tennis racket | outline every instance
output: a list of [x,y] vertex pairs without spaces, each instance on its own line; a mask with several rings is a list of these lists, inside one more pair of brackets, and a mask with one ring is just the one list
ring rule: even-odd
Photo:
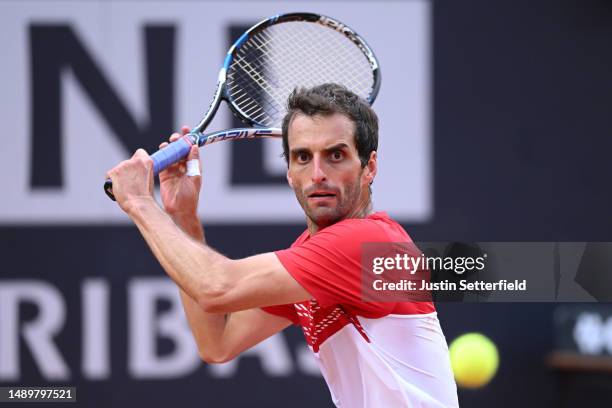
[[[342,85],[372,104],[378,93],[381,80],[379,64],[372,50],[360,36],[343,23],[326,16],[310,13],[290,13],[271,17],[258,23],[246,31],[229,49],[219,73],[217,88],[209,107],[202,120],[191,132],[152,155],[155,175],[186,156],[194,144],[202,146],[224,140],[248,139],[281,136],[281,124],[286,111],[286,103],[289,95],[296,87],[310,87],[327,83],[336,83]],[[203,134],[219,108],[221,100],[225,100],[234,114],[250,128],[239,128]],[[112,180],[107,179],[104,185],[105,192],[111,199],[115,200],[112,190]]]

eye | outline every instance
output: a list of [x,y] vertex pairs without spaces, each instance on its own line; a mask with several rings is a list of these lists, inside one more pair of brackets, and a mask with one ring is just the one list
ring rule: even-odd
[[296,154],[296,159],[298,163],[304,163],[308,161],[310,157],[310,155],[306,152],[299,152],[297,153]]
[[336,162],[341,161],[344,157],[344,155],[342,151],[340,150],[336,150],[332,152],[330,156],[331,160]]

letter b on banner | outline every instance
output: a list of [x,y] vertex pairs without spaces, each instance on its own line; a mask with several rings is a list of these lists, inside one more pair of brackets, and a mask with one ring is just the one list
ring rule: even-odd
[[[130,281],[128,289],[129,295],[129,325],[130,329],[129,352],[129,371],[136,378],[144,379],[149,378],[172,378],[190,374],[201,362],[192,335],[183,315],[183,311],[177,288],[171,281],[165,278],[136,278]],[[173,342],[173,350],[161,356],[156,344],[159,336]],[[170,306],[168,310],[158,313],[156,307],[159,301],[168,302]]]

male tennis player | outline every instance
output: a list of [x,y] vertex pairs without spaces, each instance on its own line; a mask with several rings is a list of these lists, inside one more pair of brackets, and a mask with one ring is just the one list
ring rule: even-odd
[[[202,227],[196,213],[201,182],[199,171],[198,149],[194,146],[186,160],[160,174],[163,209],[154,201],[152,161],[144,150],[137,150],[133,157],[114,168],[106,176],[112,178],[117,202],[135,223],[164,269],[180,288],[186,314],[203,360],[212,363],[225,362],[293,323],[301,326],[329,387],[335,405],[346,407],[458,407],[456,389],[450,366],[447,346],[432,302],[406,302],[370,303],[362,301],[360,294],[361,246],[362,242],[411,242],[407,233],[384,212],[372,212],[370,186],[377,173],[378,124],[376,115],[367,103],[343,87],[328,84],[292,93],[288,103],[288,112],[283,123],[283,147],[288,165],[287,179],[306,215],[307,230],[287,249],[236,260],[227,259],[206,244]],[[181,135],[173,134],[170,140],[175,140]]]

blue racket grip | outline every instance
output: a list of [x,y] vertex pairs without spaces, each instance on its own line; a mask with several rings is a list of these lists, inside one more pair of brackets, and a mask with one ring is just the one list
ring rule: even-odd
[[188,155],[191,148],[194,143],[188,136],[184,136],[164,148],[159,150],[150,156],[154,164],[154,175],[156,175],[171,165],[177,162]]
[[[164,148],[159,150],[151,156],[154,166],[154,175],[156,175],[171,165],[177,162],[188,155],[191,148],[197,141],[197,136],[192,134],[183,137],[171,143]],[[112,189],[112,179],[106,179],[104,186],[104,190],[108,197],[115,201],[115,198]]]

